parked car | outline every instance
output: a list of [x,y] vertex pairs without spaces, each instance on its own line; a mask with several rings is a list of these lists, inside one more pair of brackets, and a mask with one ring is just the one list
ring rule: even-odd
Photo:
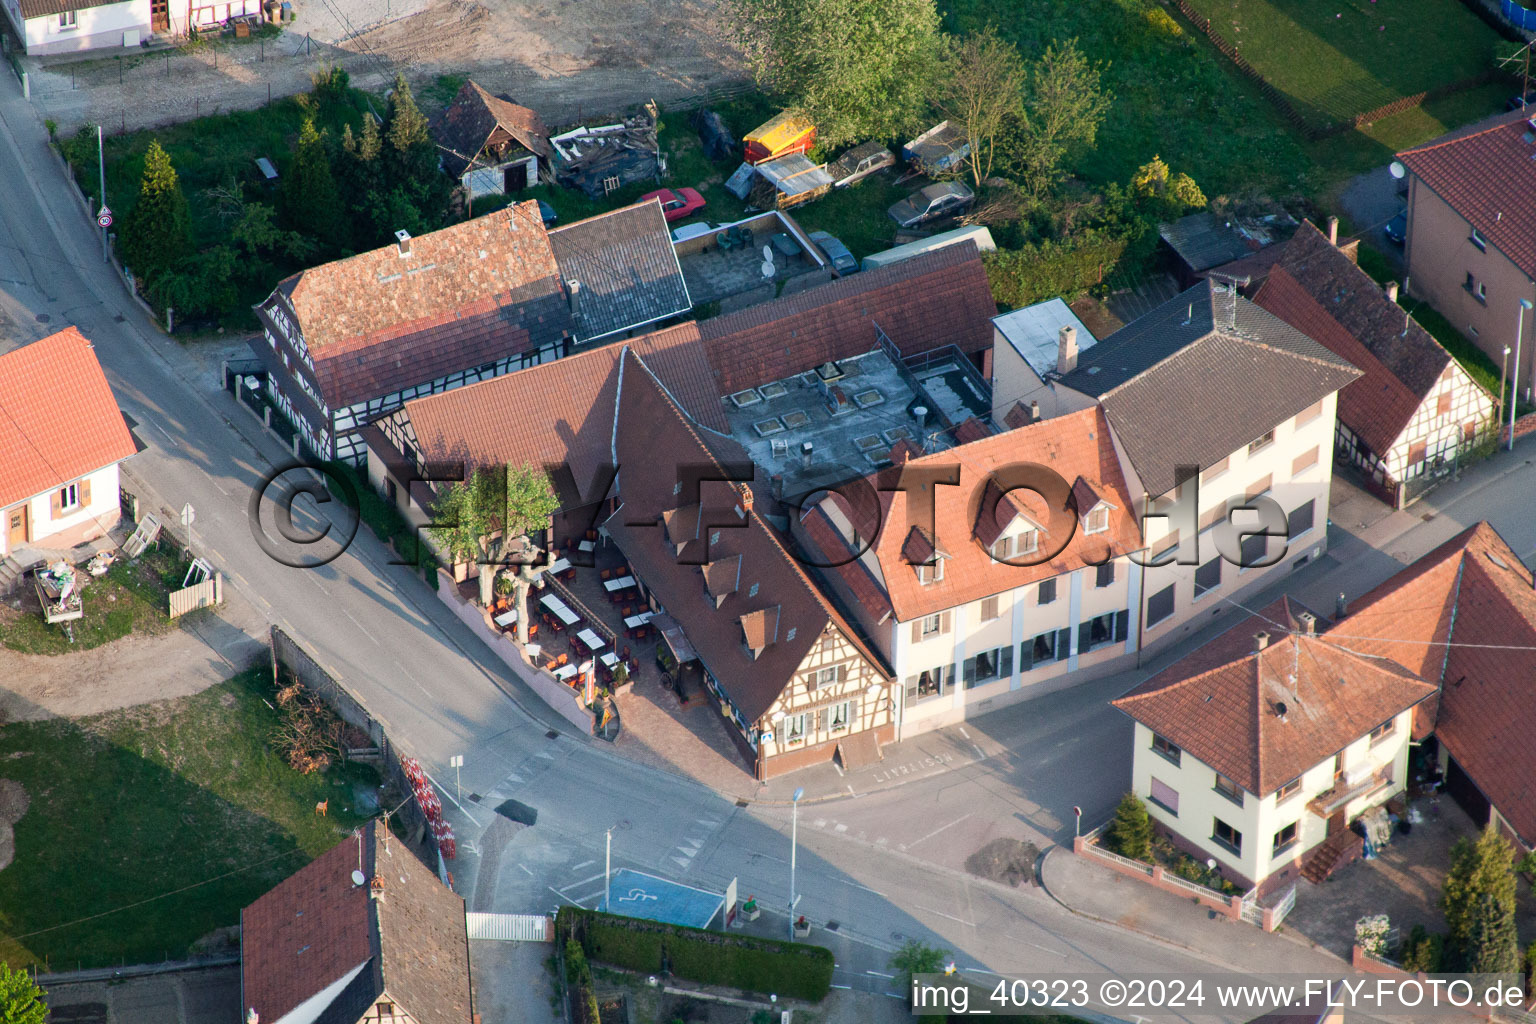
[[970,188],[960,182],[944,182],[927,186],[893,205],[888,209],[888,216],[902,227],[911,227],[941,217],[957,214],[969,209],[974,202],[975,196]]
[[679,189],[660,189],[641,196],[640,201],[655,199],[660,200],[666,221],[670,222],[687,218],[705,206],[707,201],[695,189],[686,187]]
[[547,226],[553,225],[557,221],[558,215],[556,210],[548,203],[541,199],[537,202],[543,224]]
[[868,176],[888,167],[894,166],[896,162],[895,154],[877,142],[869,142],[848,150],[826,168],[833,178],[834,187],[845,187],[856,183]]
[[1389,241],[1401,247],[1404,243],[1406,232],[1406,211],[1401,211],[1383,226],[1383,232]]
[[672,238],[674,242],[681,242],[688,239],[711,233],[718,229],[705,222],[697,222],[676,227],[672,232]]
[[[1505,109],[1511,112],[1526,107],[1536,108],[1536,89],[1525,94],[1523,98],[1519,93],[1509,97],[1506,102]],[[1531,112],[1536,115],[1536,109]]]
[[818,230],[809,233],[810,239],[817,244],[828,257],[834,269],[841,275],[851,274],[859,270],[859,264],[850,251],[839,239],[827,232]]

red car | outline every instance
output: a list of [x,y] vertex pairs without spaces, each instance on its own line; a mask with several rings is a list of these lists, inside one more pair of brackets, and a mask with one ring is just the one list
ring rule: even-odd
[[696,189],[686,187],[679,189],[663,189],[642,195],[641,201],[656,199],[660,201],[667,222],[677,221],[690,216],[706,205],[706,201]]

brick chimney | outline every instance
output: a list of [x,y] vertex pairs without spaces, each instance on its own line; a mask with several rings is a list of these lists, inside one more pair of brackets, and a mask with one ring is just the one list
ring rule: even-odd
[[1032,400],[1029,409],[1030,423],[1038,423],[1041,419],[1041,409],[1038,400]]
[[1255,652],[1263,651],[1267,648],[1270,638],[1270,634],[1266,631],[1261,631],[1254,634],[1255,648]]
[[1337,216],[1329,216],[1327,219],[1327,232],[1330,245],[1337,246],[1338,242],[1338,226],[1339,222]]
[[1057,373],[1063,375],[1071,373],[1077,367],[1078,352],[1075,327],[1071,325],[1064,325],[1058,331],[1058,342]]
[[408,231],[402,229],[395,232],[395,236],[397,240],[398,254],[402,258],[411,255],[412,249],[412,238]]
[[1312,613],[1306,612],[1302,612],[1297,617],[1303,628],[1305,634],[1309,636],[1315,635],[1316,627],[1316,617]]
[[1396,303],[1398,299],[1399,291],[1399,284],[1395,281],[1390,281],[1384,287],[1384,292],[1389,301]]

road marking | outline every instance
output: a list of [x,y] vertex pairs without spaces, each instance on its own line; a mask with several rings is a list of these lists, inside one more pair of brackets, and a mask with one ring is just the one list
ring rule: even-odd
[[871,970],[866,970],[865,974],[886,979],[894,979],[895,975]]
[[567,890],[568,889],[587,884],[591,882],[604,877],[604,873],[599,873],[576,882],[569,883],[561,888]]
[[971,737],[967,730],[962,726],[958,728],[960,732],[965,739],[970,740]]
[[576,906],[580,906],[581,905],[565,896],[560,891],[555,889],[551,886],[546,886],[561,899]]
[[944,912],[918,906],[913,907],[919,911],[936,915],[961,924],[971,928],[975,927],[974,923]]
[[857,796],[851,784],[846,784],[846,787],[850,795]]
[[596,862],[593,860],[588,860],[574,866],[571,870],[576,871],[590,866]]
[[984,760],[987,756],[980,746],[973,742],[971,745],[976,752],[979,758]]
[[150,422],[163,434],[173,447],[180,447],[180,443],[161,426],[157,419],[150,418]]
[[835,770],[836,770],[840,777],[845,774],[843,769],[834,760],[832,763]]
[[1068,954],[1010,935],[1005,935],[1006,938],[1013,942],[1029,945],[1035,948],[1051,954],[1065,959]]
[[851,989],[851,986],[847,985],[830,984],[829,987],[834,989],[847,990]]
[[440,783],[423,769],[423,772],[427,777],[442,793],[444,798],[453,803],[455,807],[468,818],[478,827],[484,827],[482,823],[472,814]]
[[848,828],[848,825],[841,823],[837,823],[835,826],[835,831],[841,833],[847,832]]
[[533,877],[533,873],[525,864],[519,863],[518,867],[531,877]]
[[843,878],[844,883],[881,897],[886,899],[886,894],[880,891]]
[[968,813],[966,815],[936,829],[924,836],[908,844],[907,847],[915,846],[927,840],[960,823],[969,818],[972,814]]

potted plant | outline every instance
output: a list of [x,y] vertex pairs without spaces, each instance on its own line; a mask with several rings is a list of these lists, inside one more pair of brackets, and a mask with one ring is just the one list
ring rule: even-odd
[[805,916],[801,915],[796,920],[793,925],[795,938],[805,938],[810,935],[811,927]]
[[743,920],[750,921],[756,921],[760,915],[760,908],[754,896],[749,895],[746,901],[742,904],[741,913]]

